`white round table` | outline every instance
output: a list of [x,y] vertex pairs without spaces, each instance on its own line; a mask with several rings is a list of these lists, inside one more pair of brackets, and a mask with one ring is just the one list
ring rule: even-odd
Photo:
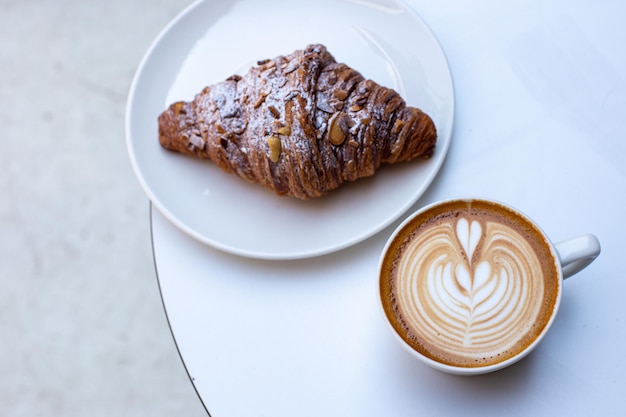
[[[201,401],[212,417],[401,416],[451,416],[455,415],[508,416],[623,415],[626,411],[626,301],[625,211],[626,199],[626,55],[624,50],[626,6],[624,2],[604,2],[521,0],[514,3],[485,0],[476,2],[410,0],[410,6],[422,16],[438,38],[448,58],[455,85],[456,115],[450,150],[441,170],[427,191],[402,218],[364,242],[332,254],[301,260],[256,260],[222,252],[185,235],[152,206],[151,221],[155,264],[164,307],[178,350]],[[508,369],[479,377],[457,377],[440,373],[417,362],[399,346],[385,326],[376,301],[378,256],[393,227],[415,209],[435,200],[461,196],[483,196],[507,202],[533,217],[554,241],[594,232],[602,244],[602,253],[592,265],[566,282],[561,309],[551,332],[530,356]]]

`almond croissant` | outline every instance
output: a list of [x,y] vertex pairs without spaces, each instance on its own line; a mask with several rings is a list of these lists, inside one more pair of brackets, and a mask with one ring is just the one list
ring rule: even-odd
[[234,75],[222,82],[205,88],[190,102],[175,102],[159,116],[159,141],[164,148],[182,153],[210,159],[224,170],[249,181],[259,183],[279,194],[286,194],[303,200],[322,196],[346,182],[373,175],[382,163],[393,163],[432,156],[436,140],[436,129],[430,117],[417,108],[407,107],[404,101],[395,91],[378,85],[344,64],[338,63],[323,45],[310,45],[289,55],[259,62],[243,76]]

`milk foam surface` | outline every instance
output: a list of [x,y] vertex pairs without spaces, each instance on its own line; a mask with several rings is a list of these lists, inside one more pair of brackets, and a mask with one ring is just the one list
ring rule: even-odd
[[537,253],[537,244],[529,242],[526,232],[515,225],[482,215],[475,215],[469,212],[451,216],[423,227],[404,242],[399,257],[394,261],[392,291],[393,305],[399,326],[403,328],[405,340],[426,354],[442,362],[463,366],[476,366],[499,362],[508,358],[529,344],[543,328],[550,314],[545,311],[553,301],[555,292],[552,284],[546,285],[545,257]]

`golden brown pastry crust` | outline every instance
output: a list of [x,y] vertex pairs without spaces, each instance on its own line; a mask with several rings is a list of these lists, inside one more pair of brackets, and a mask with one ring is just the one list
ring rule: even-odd
[[309,45],[305,49],[269,60],[260,61],[243,76],[234,75],[222,82],[205,88],[190,102],[175,102],[159,116],[159,142],[166,149],[212,160],[224,170],[249,181],[260,183],[278,193],[304,199],[322,196],[346,182],[373,175],[382,163],[394,163],[432,156],[436,141],[436,129],[430,117],[417,108],[407,107],[404,101],[395,91],[378,85],[344,64],[338,63],[323,45]]

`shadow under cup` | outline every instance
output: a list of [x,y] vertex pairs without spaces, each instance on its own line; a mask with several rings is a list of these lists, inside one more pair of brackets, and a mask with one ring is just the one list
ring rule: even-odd
[[541,340],[553,321],[560,303],[563,277],[557,251],[539,227],[522,213],[499,202],[479,199],[459,199],[445,201],[426,206],[405,220],[390,237],[380,259],[379,270],[379,300],[385,317],[403,346],[416,357],[431,366],[445,372],[468,375],[494,371],[510,365],[526,356]]

